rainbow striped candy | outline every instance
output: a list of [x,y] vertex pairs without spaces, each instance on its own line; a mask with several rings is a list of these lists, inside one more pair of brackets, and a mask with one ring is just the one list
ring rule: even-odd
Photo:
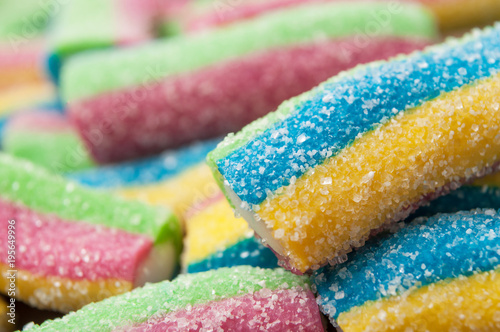
[[453,214],[443,214],[427,219],[419,219],[405,226],[394,234],[386,234],[369,241],[365,247],[348,255],[348,261],[344,264],[326,268],[316,272],[312,279],[318,294],[318,302],[323,312],[329,316],[332,322],[336,321],[345,332],[366,331],[494,331],[499,329],[498,312],[500,305],[500,214],[493,208]]
[[500,25],[481,31],[477,30],[461,39],[451,39],[443,44],[386,62],[378,62],[356,68],[331,79],[311,91],[285,102],[277,111],[251,124],[235,135],[229,135],[209,157],[209,162],[222,188],[237,210],[251,226],[280,256],[286,266],[298,272],[313,270],[362,245],[372,230],[392,221],[402,219],[422,203],[458,187],[463,183],[497,169],[500,147],[497,132],[500,121],[500,75]]
[[254,237],[254,233],[242,218],[236,218],[231,208],[219,190],[215,195],[188,211],[185,222],[186,228],[186,233],[182,258],[182,269],[188,273],[195,273],[225,267],[229,267],[241,265],[246,265],[264,268],[273,268],[278,266],[276,257],[272,251],[264,246]]
[[145,0],[73,0],[60,7],[60,13],[55,17],[48,37],[49,43],[49,55],[47,61],[48,72],[58,82],[61,67],[68,58],[80,52],[115,46],[122,46],[144,41],[152,38],[153,19],[155,12],[155,1]]
[[61,330],[82,331],[210,331],[289,331],[293,330],[304,331],[323,331],[320,314],[314,296],[310,290],[307,278],[296,276],[282,269],[262,269],[243,266],[234,268],[226,268],[202,273],[181,275],[173,281],[147,285],[131,292],[89,305],[60,319],[46,322],[39,326],[32,325],[25,331],[57,331]]
[[151,204],[171,207],[178,216],[182,218],[192,205],[212,195],[217,190],[217,186],[213,180],[210,170],[204,163],[206,156],[216,145],[221,139],[215,139],[195,143],[180,149],[165,152],[158,156],[142,160],[95,168],[67,174],[68,177],[88,187],[105,189],[113,191],[123,197],[130,199],[137,199]]
[[498,172],[484,177],[450,192],[449,194],[438,198],[419,208],[415,213],[411,215],[411,219],[424,216],[429,217],[439,213],[452,213],[480,208],[500,209],[500,175]]
[[69,123],[64,115],[58,112],[52,111],[36,111],[34,112],[27,112],[13,117],[6,126],[4,130],[3,145],[4,151],[14,156],[25,159],[58,173],[62,173],[89,168],[95,165],[86,150],[74,127]]
[[[164,280],[172,275],[180,251],[182,234],[180,224],[176,217],[167,209],[153,208],[138,202],[122,200],[105,193],[83,188],[32,164],[0,153],[0,244],[4,249],[15,250],[15,262],[11,262],[6,254],[0,260],[0,290],[7,293],[9,270],[16,270],[16,298],[24,301],[35,307],[63,311],[75,310],[88,303],[128,291],[147,282]],[[14,242],[8,240],[10,225],[14,225]]]
[[309,89],[329,77],[355,65],[419,49],[436,35],[435,22],[427,11],[416,5],[405,5],[392,12],[386,3],[341,4],[333,3],[299,7],[264,15],[252,20],[206,33],[175,37],[131,48],[98,52],[72,57],[63,71],[61,85],[63,99],[68,103],[69,113],[96,161],[102,163],[119,161],[157,153],[199,139],[205,139],[228,133],[271,111],[284,100]]
[[[43,52],[45,46],[43,40],[37,39],[29,42],[25,40],[18,45],[17,43],[8,43],[0,41],[0,146],[2,139],[4,128],[14,114],[26,111],[26,109],[37,108],[55,107],[57,105],[55,87],[44,77],[41,63],[41,59]],[[29,17],[29,11],[25,14]]]
[[[223,26],[264,14],[270,11],[316,2],[340,2],[344,0],[245,0],[247,1],[213,3],[209,1],[196,1],[191,3],[182,15],[176,21],[175,31],[192,32]],[[396,8],[406,2],[419,2],[427,7],[436,17],[441,29],[447,31],[459,28],[467,28],[492,23],[500,18],[500,3],[495,0],[455,0],[400,0],[389,5]],[[174,22],[167,22],[172,30]]]

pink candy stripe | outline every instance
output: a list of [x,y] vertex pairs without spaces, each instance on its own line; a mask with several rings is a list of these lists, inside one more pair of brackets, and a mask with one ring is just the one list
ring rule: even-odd
[[297,290],[274,290],[264,289],[256,293],[227,299],[175,312],[160,318],[151,319],[146,322],[136,326],[128,326],[117,330],[120,331],[146,331],[150,332],[171,331],[236,331],[247,332],[266,331],[272,332],[291,331],[324,331],[319,311],[315,298],[311,291]]
[[[132,234],[119,230],[78,222],[63,221],[55,216],[42,214],[4,200],[0,200],[0,245],[7,253],[8,243],[8,220],[15,220],[15,239],[16,243],[15,266],[16,270],[25,270],[38,275],[63,277],[78,280],[86,280],[95,281],[101,279],[114,278],[127,281],[134,282],[139,264],[146,258],[152,248],[152,241],[144,236]],[[7,264],[7,255],[3,254],[0,259],[2,263]]]
[[64,115],[58,113],[40,112],[36,112],[23,113],[16,116],[13,119],[9,124],[9,131],[15,131],[44,132],[48,131],[55,132],[73,132],[73,127]]
[[[257,0],[243,1],[227,1],[213,4],[212,9],[205,12],[199,15],[187,15],[187,19],[185,19],[185,30],[191,32],[219,26],[236,22],[240,20],[248,19],[260,15],[265,14],[270,11],[281,9],[288,7],[311,3],[332,2],[345,2],[345,0]],[[412,3],[410,2],[433,3],[439,2],[452,4],[457,0],[399,0],[401,2]],[[373,2],[385,0],[370,0]]]
[[202,15],[190,17],[190,18],[186,24],[187,31],[195,31],[227,24],[240,20],[247,19],[269,11],[287,7],[290,6],[314,2],[333,2],[330,0],[266,0],[264,1],[234,2],[221,3],[213,5],[213,9]]
[[153,19],[157,14],[155,2],[150,0],[114,0],[115,7],[116,9],[114,13],[117,24],[116,28],[117,44],[122,45],[132,44],[151,39],[153,38]]
[[221,191],[219,191],[213,196],[207,197],[206,199],[198,203],[191,206],[185,214],[184,217],[186,220],[206,209],[210,206],[222,200],[225,200],[225,197]]
[[205,139],[241,129],[246,124],[276,109],[281,102],[310,89],[326,79],[358,64],[386,58],[399,53],[407,53],[425,46],[426,42],[393,38],[363,40],[361,36],[344,40],[326,41],[263,52],[174,77],[170,77],[158,83],[119,90],[69,104],[69,113],[95,160],[101,163],[115,162],[154,154],[199,139]]

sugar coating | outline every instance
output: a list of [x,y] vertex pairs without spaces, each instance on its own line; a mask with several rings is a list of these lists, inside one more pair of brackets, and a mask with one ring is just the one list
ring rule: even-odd
[[324,330],[321,322],[321,318],[312,292],[301,289],[291,289],[270,291],[269,289],[263,289],[255,293],[226,299],[221,301],[182,310],[169,314],[164,317],[150,319],[146,322],[136,326],[120,328],[118,331],[213,331],[273,331],[277,332],[286,331],[305,331],[318,332]]
[[341,314],[366,303],[401,294],[410,289],[417,288],[444,280],[467,276],[496,269],[500,263],[500,214],[494,209],[479,209],[468,212],[460,212],[456,214],[444,214],[426,219],[419,219],[405,226],[394,234],[386,234],[373,239],[362,248],[348,255],[346,263],[322,269],[315,273],[312,280],[319,295],[318,302],[323,311],[333,320]]
[[152,237],[155,243],[171,241],[179,247],[181,237],[179,221],[169,210],[161,208],[154,208],[138,202],[128,201],[123,200],[106,193],[89,190],[81,187],[75,183],[66,180],[32,164],[1,153],[0,158],[0,190],[2,199],[18,204],[21,204],[34,211],[42,213],[53,214],[62,219],[78,221],[120,229],[133,233],[146,235]]
[[289,289],[309,289],[307,278],[296,276],[282,269],[263,269],[241,266],[234,268],[224,268],[212,271],[194,274],[181,275],[171,283],[167,281],[154,284],[149,284],[125,294],[107,299],[97,303],[90,304],[78,311],[71,313],[60,319],[45,322],[40,326],[31,326],[28,331],[56,331],[61,330],[84,331],[94,330],[105,331],[111,331],[121,327],[129,326],[144,322],[153,317],[160,317],[172,312],[193,307],[213,301],[219,301],[237,296],[241,296],[254,293],[264,289],[271,291]]
[[389,331],[497,331],[500,327],[499,317],[500,313],[500,274],[496,271],[482,272],[471,276],[442,281],[375,302],[371,302],[339,316],[338,322],[345,332],[372,331],[376,332]]
[[[333,3],[313,5],[307,7],[285,10],[263,16],[258,20],[246,22],[223,29],[215,30],[207,34],[198,34],[188,37],[177,37],[126,50],[103,52],[75,57],[69,61],[62,74],[62,91],[65,101],[70,102],[94,95],[122,88],[144,84],[175,74],[195,70],[214,63],[261,50],[304,42],[318,37],[317,32],[321,31],[325,37],[340,37],[352,34],[357,28],[363,31],[367,20],[373,20],[372,13],[386,11],[386,4],[366,3],[359,5]],[[379,36],[389,35],[431,37],[436,36],[433,18],[425,11],[414,5],[401,6],[397,14],[392,16],[387,24],[380,25]],[[165,54],[169,55],[166,61]]]
[[[353,246],[360,247],[370,231],[394,220],[403,219],[422,202],[457,187],[462,183],[483,175],[496,168],[500,142],[496,139],[500,122],[494,105],[500,102],[500,75],[471,87],[467,87],[425,104],[415,112],[399,117],[397,121],[390,122],[379,131],[370,132],[342,153],[341,157],[331,159],[328,163],[316,168],[314,173],[296,181],[295,185],[274,198],[270,203],[263,204],[258,214],[263,220],[270,221],[266,225],[274,227],[275,233],[282,228],[283,236],[281,240],[292,264],[301,270],[313,269],[346,252]],[[330,186],[324,183],[326,178],[333,180]],[[462,102],[463,110],[457,109],[455,105]],[[379,156],[384,156],[383,163]]]
[[[208,158],[236,207],[252,226],[281,256],[284,266],[303,272],[316,269],[349,251],[351,247],[360,247],[370,232],[386,223],[404,218],[421,203],[458,186],[462,183],[490,172],[497,167],[499,144],[496,131],[500,125],[498,114],[500,79],[494,66],[500,64],[500,48],[497,42],[500,26],[472,34],[461,41],[450,41],[446,44],[388,62],[364,66],[338,76],[317,89],[284,104],[277,112],[251,125],[235,136],[230,136]],[[356,90],[367,82],[367,72],[376,77],[385,77],[373,92],[368,87],[361,93],[376,94],[388,79],[384,75],[395,75],[392,82],[403,82],[396,90],[392,85],[378,93],[383,94],[379,107],[370,102],[375,111],[364,114],[362,105],[348,107],[330,112],[312,107],[316,103],[346,103],[350,90]],[[345,139],[351,134],[347,126],[338,129],[338,122],[349,122],[348,109],[362,122],[349,129],[355,131],[387,111],[387,105],[421,101],[417,98],[433,98],[417,107],[403,111],[392,110],[394,115],[380,122],[377,127],[359,135],[336,155],[328,157],[329,149],[338,149],[339,145],[328,141],[338,136]],[[487,77],[438,96],[440,91],[483,74]],[[439,86],[424,84],[417,76],[428,73],[430,82],[446,81],[448,85]],[[348,95],[331,100],[326,95],[343,91]],[[295,127],[283,127],[297,118],[304,120]],[[288,185],[273,192],[272,188],[279,185],[280,181],[290,181]],[[462,62],[467,68],[467,74],[463,78],[464,67],[453,67]],[[326,150],[312,149],[318,144],[324,144]],[[323,118],[339,120],[323,123],[317,122]],[[353,105],[364,103],[363,99],[353,99]],[[400,98],[409,94],[418,100]],[[395,73],[411,63],[407,71]],[[269,196],[257,206],[251,203],[261,201],[264,196]],[[429,74],[440,66],[441,73]],[[304,174],[298,177],[292,176],[295,172]],[[410,91],[399,90],[406,85]],[[418,62],[428,57],[430,62]],[[309,114],[311,118],[303,119],[304,114]],[[329,86],[339,88],[330,91]],[[292,153],[286,153],[287,146]]]
[[282,101],[308,90],[321,82],[343,70],[348,69],[358,64],[386,58],[401,53],[406,53],[425,47],[425,41],[413,38],[391,37],[378,36],[368,40],[361,49],[357,38],[314,40],[299,44],[265,50],[228,60],[206,67],[138,86],[127,87],[80,101],[70,103],[69,113],[95,159],[103,163],[134,158],[158,152],[190,142],[194,139],[204,139],[240,129],[245,125],[275,109]]
[[184,171],[188,168],[196,165],[204,160],[209,151],[215,148],[220,139],[215,139],[195,143],[180,149],[165,152],[158,156],[142,160],[129,162],[108,166],[104,166],[94,169],[68,174],[67,176],[83,185],[91,187],[102,188],[129,187],[134,186],[147,185],[167,180],[175,176]]
[[[133,284],[127,281],[111,278],[92,281],[88,280],[77,280],[69,278],[54,276],[45,276],[30,272],[26,270],[18,270],[16,274],[16,300],[20,300],[36,308],[66,312],[77,310],[89,303],[100,301],[109,297],[127,292],[133,289]],[[0,279],[0,288],[4,294],[8,293],[10,280],[6,278],[13,272],[9,273],[10,267],[0,262],[0,272],[2,276]]]
[[[86,279],[92,281],[111,278],[124,280],[133,283],[136,277],[139,264],[146,258],[152,248],[152,242],[150,238],[143,235],[131,234],[124,231],[80,222],[62,220],[54,216],[34,212],[25,207],[0,200],[0,225],[1,245],[7,253],[8,220],[15,220],[16,240],[16,268],[24,270],[43,276],[56,276],[78,280]],[[7,266],[7,255],[0,259]]]
[[94,166],[94,162],[92,161],[75,129],[69,122],[66,117],[55,111],[38,111],[18,115],[11,120],[6,128],[3,139],[3,146],[5,151],[14,156],[28,160],[36,164],[56,172],[63,172],[76,171]]
[[[237,146],[221,149],[214,157],[218,170],[240,198],[249,204],[261,204],[273,192],[305,174],[310,169],[337,155],[363,134],[379,127],[398,115],[440,95],[498,72],[500,65],[500,24],[493,28],[467,36],[462,41],[452,40],[445,44],[390,61],[357,68],[343,75],[338,76],[305,94],[283,105],[270,119],[261,121],[264,127],[249,133],[249,137],[242,143],[230,143],[234,138],[228,137],[225,145],[232,144]],[[249,163],[249,156],[255,156]]]
[[424,216],[429,217],[438,213],[454,213],[460,211],[464,211],[479,208],[483,208],[500,209],[500,187],[493,185],[465,185],[447,194],[432,201],[427,205],[420,207],[415,213],[411,215],[411,219]]

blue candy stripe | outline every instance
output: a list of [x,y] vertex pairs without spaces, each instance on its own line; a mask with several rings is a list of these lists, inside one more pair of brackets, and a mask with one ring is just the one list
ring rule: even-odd
[[259,241],[252,237],[240,241],[224,250],[217,251],[217,252],[200,261],[189,263],[187,267],[187,273],[196,273],[216,269],[223,267],[229,267],[245,265],[264,268],[274,268],[278,267],[278,260],[272,251],[262,245]]
[[496,210],[473,210],[475,211],[440,215],[411,223],[395,234],[386,234],[372,240],[363,248],[348,255],[347,263],[319,270],[312,278],[321,298],[320,305],[336,319],[340,313],[349,311],[353,307],[362,305],[367,302],[399,294],[412,287],[419,287],[450,278],[456,278],[460,276],[469,276],[476,272],[485,272],[497,268],[500,263],[500,216]]
[[244,201],[251,204],[261,204],[269,193],[289,184],[292,177],[298,178],[311,168],[334,156],[351,144],[360,135],[380,126],[401,111],[409,110],[442,94],[495,74],[500,68],[500,24],[461,42],[451,41],[438,47],[432,47],[423,53],[417,52],[410,56],[397,58],[392,61],[360,67],[326,83],[313,91],[308,99],[302,99],[291,114],[242,146],[216,162],[219,171],[239,197]]
[[439,213],[455,213],[461,211],[465,211],[480,208],[500,209],[500,188],[495,186],[478,186],[466,185],[432,201],[428,205],[420,207],[415,213],[411,215],[409,221],[419,217],[429,217]]
[[159,156],[143,160],[96,168],[69,174],[66,176],[86,186],[104,188],[130,187],[131,186],[151,184],[169,179],[184,171],[188,168],[204,161],[208,152],[215,148],[220,139],[215,139],[194,144],[181,149],[164,153]]

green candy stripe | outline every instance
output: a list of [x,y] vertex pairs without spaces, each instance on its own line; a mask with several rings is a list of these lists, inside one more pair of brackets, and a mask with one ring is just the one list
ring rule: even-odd
[[40,326],[33,326],[27,331],[111,331],[117,328],[143,322],[155,315],[163,315],[191,306],[257,292],[264,287],[271,290],[286,289],[297,287],[308,288],[309,282],[307,277],[295,275],[282,269],[263,269],[246,266],[241,266],[233,268],[222,268],[217,270],[194,274],[181,275],[172,282],[166,281],[155,284],[150,284],[121,295],[106,299],[100,302],[87,305],[80,310],[69,314],[60,319],[45,322]]
[[3,143],[4,151],[16,157],[23,158],[54,172],[63,173],[85,169],[95,166],[95,164],[86,150],[79,136],[74,132],[40,132],[12,131],[6,130]]
[[[256,137],[273,127],[273,125],[280,122],[293,115],[293,111],[300,108],[301,105],[324,91],[325,87],[336,82],[342,81],[346,77],[355,75],[356,72],[368,68],[376,68],[392,60],[399,60],[412,57],[419,53],[425,53],[434,52],[439,49],[448,47],[449,44],[463,44],[468,42],[477,37],[472,33],[459,38],[449,37],[445,43],[431,46],[422,51],[417,51],[411,54],[405,55],[398,55],[386,61],[382,60],[356,66],[357,67],[341,73],[327,80],[316,87],[295,97],[283,102],[276,110],[260,118],[249,124],[235,134],[232,133],[226,136],[224,140],[218,144],[217,148],[210,152],[207,157],[207,161],[221,187],[223,179],[218,170],[216,163],[217,161],[225,158],[234,151],[244,146]],[[492,28],[485,28],[487,30]]]
[[65,220],[83,221],[93,224],[122,229],[132,233],[142,234],[152,237],[156,244],[171,241],[180,249],[181,233],[180,223],[173,213],[168,210],[152,207],[139,202],[124,200],[107,193],[84,188],[59,176],[50,173],[44,169],[33,164],[5,154],[0,154],[0,198],[22,205],[40,213],[54,214]]
[[53,16],[51,9],[50,2],[24,1],[0,1],[0,41],[8,43],[8,47],[13,47],[14,52],[16,47],[26,44],[27,40],[40,37],[47,26],[50,20]]
[[[432,15],[420,6],[412,4],[396,4],[395,8],[393,2],[358,2],[354,3],[325,3],[294,7],[260,16],[255,19],[246,21],[223,28],[188,36],[179,36],[132,48],[102,51],[71,58],[62,72],[62,87],[64,100],[70,102],[114,90],[156,82],[168,76],[194,70],[214,64],[221,61],[272,48],[302,43],[323,38],[343,37],[355,34],[368,34],[368,36],[406,36],[432,38],[436,36],[435,22]],[[379,24],[377,19],[383,18],[389,15],[389,19]],[[375,34],[369,29],[374,26],[378,28]]]

